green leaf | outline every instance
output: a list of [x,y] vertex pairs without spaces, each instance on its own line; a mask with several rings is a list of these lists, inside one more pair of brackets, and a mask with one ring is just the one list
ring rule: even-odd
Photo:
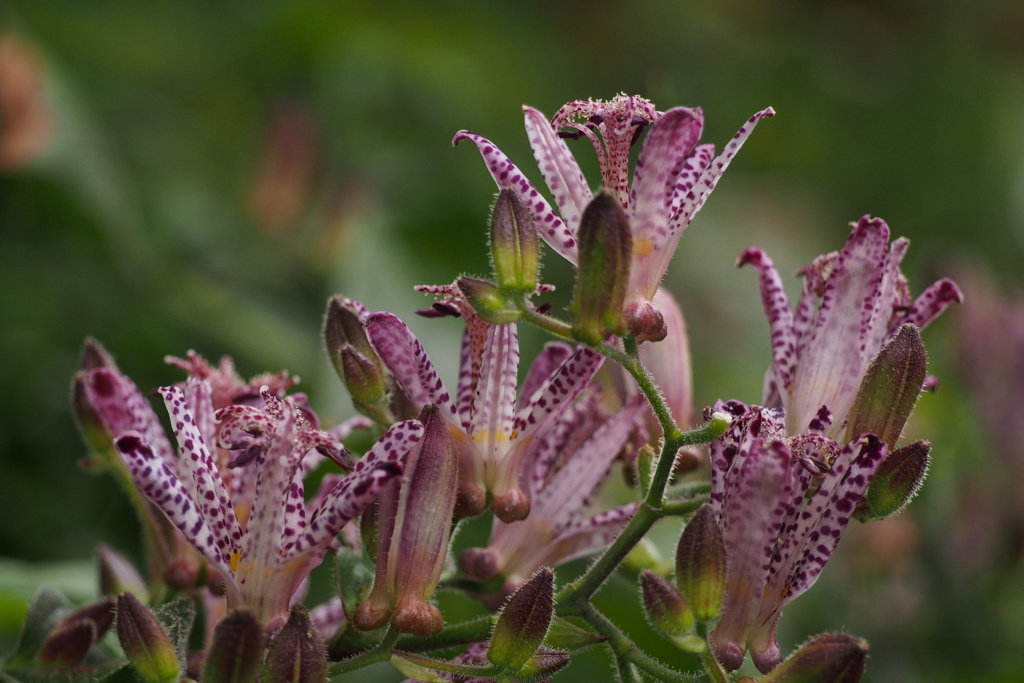
[[342,547],[335,558],[335,580],[338,593],[341,598],[346,616],[351,623],[354,619],[355,609],[358,604],[367,598],[374,579],[374,566],[367,557],[356,553],[350,548]]
[[158,608],[155,612],[166,632],[175,651],[178,660],[183,670],[187,663],[189,648],[189,640],[195,619],[195,603],[189,598],[180,598]]

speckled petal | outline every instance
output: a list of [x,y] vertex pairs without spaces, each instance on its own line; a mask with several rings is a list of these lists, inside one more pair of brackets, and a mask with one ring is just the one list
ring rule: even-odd
[[963,295],[957,284],[949,279],[941,279],[930,286],[916,299],[903,322],[915,324],[922,329],[953,303],[960,303],[963,299]]
[[770,326],[772,347],[774,378],[780,390],[789,390],[792,384],[792,375],[796,362],[796,338],[793,326],[793,318],[781,279],[771,259],[760,249],[752,248],[746,250],[739,258],[737,265],[752,265],[757,269],[760,280],[762,304]]
[[572,263],[576,263],[576,243],[574,231],[568,227],[521,171],[492,143],[480,135],[466,131],[460,131],[453,139],[453,144],[458,144],[461,140],[468,139],[475,144],[480,152],[489,171],[499,188],[511,188],[517,190],[534,218],[539,234],[554,250]]
[[229,549],[218,547],[213,533],[206,523],[199,508],[190,497],[185,487],[164,461],[155,455],[148,441],[138,431],[128,431],[116,440],[116,446],[124,458],[134,482],[141,492],[163,511],[168,518],[183,534],[186,539],[219,571],[226,577],[231,577]]
[[385,463],[391,463],[402,462],[409,451],[423,438],[423,425],[417,420],[406,420],[393,425],[377,441],[358,462],[354,469],[355,473],[374,468]]
[[537,391],[524,402],[515,418],[514,430],[520,438],[533,432],[544,420],[565,403],[573,401],[591,380],[603,361],[603,356],[581,345]]
[[519,359],[518,337],[515,324],[495,325],[489,329],[482,359],[481,375],[473,401],[474,406],[470,434],[486,461],[498,456],[505,449],[512,438],[513,418],[515,412]]
[[316,628],[321,640],[327,642],[346,624],[347,618],[340,598],[334,597],[328,601],[310,610],[309,615],[310,620]]
[[[239,550],[242,533],[226,489],[198,425],[194,412],[179,387],[171,386],[158,389],[165,403],[170,419],[172,431],[179,445],[180,461],[191,474],[191,494],[194,501],[198,503],[206,523],[213,533],[216,545],[230,556]],[[190,379],[190,383],[199,383],[199,381]]]
[[453,404],[424,348],[406,325],[396,316],[390,313],[380,312],[369,315],[366,326],[367,335],[373,348],[413,403],[416,410],[421,410],[427,405],[435,403],[449,422],[458,424]]
[[[558,136],[553,126],[542,113],[533,108],[524,106],[525,126],[532,150],[543,177],[558,207],[563,220],[569,231],[575,235],[580,222],[580,217],[593,195],[582,172],[564,140]],[[530,200],[528,194],[525,199]]]
[[153,452],[165,462],[173,471],[177,473],[177,461],[170,443],[165,434],[159,419],[152,407],[130,378],[110,368],[102,367],[89,371],[86,375],[85,386],[90,400],[99,414],[112,439],[116,440],[120,435],[129,431],[139,432],[146,440]]

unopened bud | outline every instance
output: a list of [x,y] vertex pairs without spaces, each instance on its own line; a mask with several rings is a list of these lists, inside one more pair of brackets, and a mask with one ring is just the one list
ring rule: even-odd
[[518,194],[513,190],[506,188],[500,191],[493,210],[490,225],[491,253],[498,286],[504,291],[510,293],[531,293],[536,289],[539,266],[539,241],[533,217],[523,204]]
[[512,672],[518,672],[529,662],[542,643],[550,625],[554,607],[553,597],[554,575],[550,568],[543,567],[510,596],[498,617],[487,652],[487,657],[491,662]]
[[704,621],[717,618],[721,612],[726,574],[726,556],[723,536],[710,505],[705,504],[697,512],[685,528],[678,544],[676,556],[676,583],[698,620]]
[[486,280],[465,276],[457,278],[456,284],[463,295],[481,319],[489,323],[497,325],[515,322],[519,320],[521,313],[509,300],[507,295],[495,284]]
[[695,623],[693,613],[682,594],[667,580],[649,570],[645,570],[640,573],[640,581],[642,600],[645,612],[652,624],[668,636],[675,637],[687,635],[693,630]]
[[588,204],[581,217],[578,245],[578,270],[573,302],[573,310],[576,316],[573,326],[573,337],[592,345],[600,344],[609,334],[622,334],[626,332],[626,321],[623,309],[629,276],[632,253],[632,239],[628,217],[616,199],[608,193],[601,192]]
[[759,683],[856,683],[861,680],[865,669],[868,646],[866,641],[846,633],[830,633],[817,636],[803,645],[777,668],[761,679]]
[[468,548],[461,553],[458,560],[458,566],[466,575],[480,582],[488,581],[498,573],[499,568],[499,558],[496,552],[488,548]]
[[264,637],[263,626],[250,610],[238,610],[231,612],[218,623],[214,631],[213,639],[208,651],[201,679],[205,683],[250,683],[256,680],[263,659]]
[[165,683],[176,680],[181,670],[175,651],[169,638],[156,616],[131,593],[127,592],[118,596],[116,630],[123,651],[139,675],[148,683]]
[[536,652],[516,674],[516,680],[530,680],[547,679],[565,667],[571,662],[569,653],[542,647]]
[[305,608],[297,605],[292,607],[288,620],[274,638],[268,656],[267,674],[272,683],[325,683],[327,679],[327,663],[326,652],[322,641]]
[[379,360],[369,343],[364,326],[366,312],[360,304],[341,296],[334,296],[329,301],[323,331],[325,344],[331,361],[340,378],[343,374],[340,364],[340,349],[344,346],[352,346],[365,357],[379,364]]
[[862,382],[849,416],[846,437],[847,442],[866,432],[874,433],[892,450],[920,394],[926,376],[927,354],[918,328],[911,324],[904,324],[895,335],[885,343],[870,364]]
[[99,567],[100,594],[114,596],[127,591],[133,593],[141,599],[146,599],[149,593],[145,582],[134,566],[123,556],[108,546],[102,543],[97,546],[96,551]]
[[920,440],[889,453],[872,478],[868,488],[858,506],[855,516],[861,521],[887,518],[897,513],[910,502],[920,489],[928,470],[931,444],[926,441]]
[[98,639],[96,625],[88,620],[62,620],[49,632],[38,653],[39,662],[58,668],[68,668],[75,667],[83,661],[91,648]]
[[347,388],[358,411],[379,423],[388,424],[393,421],[387,405],[387,371],[369,343],[363,323],[367,314],[360,304],[340,296],[334,296],[329,301],[323,331],[327,353],[336,372]]
[[386,395],[385,379],[378,365],[364,355],[352,345],[343,345],[340,350],[342,373],[342,378],[355,404],[371,405],[384,403]]

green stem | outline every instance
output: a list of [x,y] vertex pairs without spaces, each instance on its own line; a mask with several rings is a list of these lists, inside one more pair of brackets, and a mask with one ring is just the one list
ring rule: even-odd
[[565,322],[538,312],[534,306],[529,302],[525,294],[519,296],[515,302],[522,316],[522,320],[547,331],[553,335],[559,338],[570,341],[575,342],[572,335],[572,326]]
[[666,516],[684,516],[689,515],[699,509],[701,506],[709,501],[709,497],[705,496],[690,499],[666,501],[661,509]]
[[[617,662],[623,660],[632,664],[657,680],[672,683],[686,683],[700,678],[700,676],[689,675],[675,670],[650,657],[638,648],[636,644],[622,633],[614,623],[590,603],[584,603],[581,609],[581,616],[599,633],[608,637],[607,643],[612,649]],[[623,680],[634,680],[630,677]]]
[[404,635],[398,639],[397,648],[406,652],[425,652],[463,645],[487,640],[493,627],[494,619],[492,615],[485,615],[474,619],[446,626],[442,631],[434,635],[426,637],[420,637]]
[[389,627],[381,641],[371,649],[332,665],[329,669],[330,677],[356,670],[375,663],[389,660],[393,648],[399,636],[398,632]]
[[713,655],[710,650],[710,644],[707,635],[707,623],[701,623],[698,627],[698,633],[708,645],[699,656],[702,664],[707,672],[710,678],[713,683],[729,683],[729,677],[727,673]]

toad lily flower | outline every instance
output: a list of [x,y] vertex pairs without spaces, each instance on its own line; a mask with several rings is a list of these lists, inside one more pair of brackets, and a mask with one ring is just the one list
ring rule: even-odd
[[738,669],[749,646],[755,665],[765,674],[783,660],[774,634],[781,609],[813,585],[837,544],[872,476],[885,458],[886,445],[873,434],[863,434],[842,448],[818,430],[790,438],[784,434],[781,411],[721,402],[715,408],[737,416],[725,434],[711,444],[712,482],[711,504],[723,534],[727,563],[726,584],[721,616],[710,640],[715,656],[729,670]]
[[487,492],[492,495],[492,509],[498,518],[508,522],[524,519],[530,512],[530,499],[520,486],[523,458],[534,436],[544,422],[568,407],[588,383],[602,362],[602,356],[583,347],[571,354],[543,352],[532,366],[517,405],[516,392],[519,359],[518,338],[515,323],[492,325],[481,321],[455,287],[420,288],[444,297],[443,305],[460,312],[468,325],[463,339],[457,396],[454,404],[420,343],[404,323],[391,313],[373,313],[367,318],[366,329],[370,343],[416,411],[434,403],[451,430],[459,460],[460,484],[456,515],[474,515],[485,509]]
[[[533,508],[526,521],[509,524],[495,518],[489,545],[485,548],[469,548],[459,557],[459,566],[466,574],[479,581],[487,581],[500,574],[504,580],[503,589],[488,602],[497,604],[543,566],[554,566],[602,549],[618,535],[635,512],[637,504],[631,503],[587,517],[592,501],[631,435],[642,423],[647,407],[642,397],[634,396],[611,416],[601,408],[598,394],[589,390],[571,407],[549,422],[535,440],[528,455],[530,492]],[[570,349],[559,344],[561,354],[568,355]]]
[[[476,144],[497,186],[516,190],[532,213],[542,238],[571,263],[578,264],[577,242],[582,214],[594,196],[564,138],[586,137],[597,151],[604,191],[612,195],[627,213],[631,228],[633,253],[624,307],[628,330],[640,339],[659,340],[666,334],[664,323],[652,300],[665,274],[683,231],[697,214],[732,159],[760,119],[774,115],[771,107],[753,115],[716,158],[713,144],[698,144],[703,125],[702,110],[679,107],[660,113],[644,98],[620,95],[609,101],[576,101],[563,106],[549,122],[536,108],[524,107],[527,134],[544,179],[559,209],[557,214],[527,178],[492,142],[474,132],[461,131],[453,138],[453,145],[467,138]],[[638,158],[631,184],[629,178],[629,152],[646,127],[651,127]]]
[[821,256],[800,272],[804,277],[803,292],[795,312],[791,311],[778,273],[768,255],[754,247],[742,253],[737,265],[753,265],[759,272],[763,305],[771,328],[773,362],[766,376],[764,404],[785,408],[788,432],[793,435],[807,429],[824,405],[834,420],[827,435],[840,439],[868,366],[883,345],[907,322],[923,328],[953,302],[961,301],[961,292],[953,280],[943,279],[934,283],[914,301],[910,297],[907,282],[899,266],[910,242],[902,237],[889,245],[890,230],[883,220],[866,216],[852,226],[852,233],[840,251]]
[[[271,629],[281,626],[287,618],[290,600],[346,523],[361,513],[376,497],[380,487],[402,472],[402,459],[421,437],[423,427],[416,421],[398,422],[374,445],[347,476],[327,475],[320,493],[307,504],[304,499],[303,462],[310,450],[339,451],[342,447],[332,435],[315,429],[304,404],[291,397],[277,399],[265,385],[261,393],[263,406],[231,405],[214,413],[220,425],[216,444],[210,444],[201,429],[196,406],[185,398],[189,395],[210,399],[211,385],[191,377],[184,390],[176,386],[160,388],[179,448],[178,471],[156,452],[145,434],[133,430],[120,435],[115,442],[138,488],[157,506],[226,581],[229,609],[247,606]],[[253,476],[239,477],[239,486],[227,487],[210,453],[213,445],[243,453],[233,464],[253,471]],[[251,496],[243,490],[252,487]]]

